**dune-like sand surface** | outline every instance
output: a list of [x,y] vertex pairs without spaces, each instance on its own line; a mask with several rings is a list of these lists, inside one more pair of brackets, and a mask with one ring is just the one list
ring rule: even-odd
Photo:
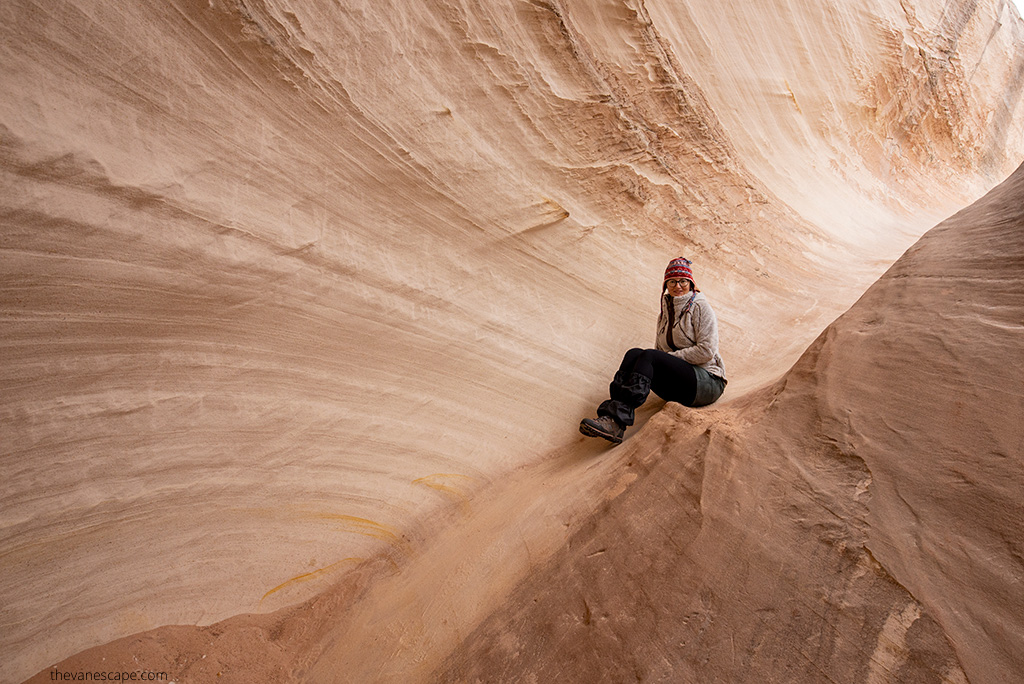
[[[1024,156],[1024,21],[1006,0],[723,3],[652,0],[383,1],[175,0],[160,3],[15,0],[0,7],[0,466],[0,682],[98,670],[166,672],[172,681],[674,681],[1009,682],[1023,670],[1024,351],[1024,179],[1017,168]],[[681,254],[693,259],[697,282],[717,311],[730,384],[720,404],[697,411],[653,400],[620,448],[580,437],[575,424],[594,410],[625,348],[651,345],[664,263]]]

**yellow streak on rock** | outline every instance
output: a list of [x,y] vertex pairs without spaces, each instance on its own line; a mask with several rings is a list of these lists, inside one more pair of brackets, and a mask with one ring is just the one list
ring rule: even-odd
[[317,510],[290,507],[272,508],[260,508],[238,509],[243,510],[249,515],[262,514],[277,518],[285,514],[294,518],[301,519],[336,521],[343,523],[341,530],[388,541],[398,544],[404,544],[400,531],[396,527],[360,517]]
[[341,530],[388,541],[398,544],[404,543],[397,528],[371,520],[354,516],[322,512],[313,514],[319,518],[343,523]]
[[469,496],[467,492],[449,483],[438,481],[445,478],[460,478],[468,480],[474,479],[469,476],[459,474],[443,473],[437,473],[413,480],[411,484],[417,484],[426,486],[446,494],[459,503],[462,510],[467,514],[470,512],[469,501]]
[[298,575],[275,587],[264,594],[260,600],[260,605],[269,596],[291,585],[307,582],[323,575],[340,565],[349,562],[362,562],[362,558],[350,557],[352,558],[346,558],[311,572]]

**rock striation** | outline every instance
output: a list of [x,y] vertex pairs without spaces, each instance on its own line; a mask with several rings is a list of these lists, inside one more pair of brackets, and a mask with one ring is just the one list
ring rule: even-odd
[[[406,563],[385,555],[350,572],[330,590],[299,606],[264,615],[239,616],[208,627],[165,627],[86,651],[58,665],[59,671],[131,670],[141,663],[189,682],[224,677],[229,681],[363,682],[368,681],[581,681],[1002,682],[1015,680],[1024,650],[1021,533],[1024,526],[1022,445],[1024,298],[1018,275],[1024,246],[1024,165],[1007,182],[925,235],[851,309],[825,330],[781,379],[730,404],[700,411],[669,404],[623,445],[611,451],[564,450],[545,462],[519,470],[461,511],[462,520],[431,536]],[[30,681],[47,682],[48,669]]]
[[1024,165],[1006,183],[925,235],[851,309],[826,329],[779,382],[727,407],[695,413],[674,404],[652,419],[628,449],[636,483],[592,517],[543,568],[533,573],[459,648],[430,681],[655,681],[1010,682],[1024,670],[1024,546],[1024,429],[1018,417],[1024,412],[1024,290],[1019,277],[1024,255]]
[[[214,632],[232,655],[276,643],[258,665],[282,678],[321,672],[339,644],[362,645],[360,673],[426,676],[531,573],[590,525],[595,504],[643,484],[625,464],[637,448],[654,469],[656,447],[637,444],[608,456],[579,441],[574,425],[597,401],[622,349],[650,343],[663,264],[685,253],[718,313],[730,383],[725,401],[754,406],[819,333],[929,227],[1006,178],[1024,156],[1024,23],[1007,0],[721,3],[673,0],[361,1],[175,0],[160,3],[15,0],[0,7],[0,468],[0,681],[18,681],[76,652],[163,625],[208,625],[142,639],[154,664],[196,663]],[[973,666],[956,641],[1006,622],[945,613],[930,593],[951,588],[929,573],[942,554],[906,555],[897,525],[864,545],[910,595],[894,625],[938,625],[966,672]],[[877,568],[858,556],[866,505],[837,485],[820,496],[835,496],[853,568]],[[670,407],[647,430],[680,441],[717,411],[688,416]],[[989,577],[976,589],[995,602],[1004,587],[986,559],[962,576]],[[233,615],[286,608],[284,613],[237,620],[240,632],[213,625]],[[390,638],[397,656],[380,659],[367,644]],[[998,486],[999,472],[964,475],[979,486]],[[804,536],[779,542],[818,549],[810,522]],[[484,661],[465,655],[448,662],[452,673]],[[839,480],[863,482],[854,458]],[[365,621],[336,621],[342,606]],[[809,372],[805,355],[786,382]],[[883,434],[877,454],[898,444]],[[1014,660],[992,658],[992,673]]]

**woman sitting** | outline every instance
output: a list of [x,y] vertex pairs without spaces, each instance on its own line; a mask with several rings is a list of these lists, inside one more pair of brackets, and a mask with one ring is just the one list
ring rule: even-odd
[[665,271],[661,309],[659,317],[655,349],[634,348],[626,352],[609,388],[610,398],[601,403],[597,410],[598,419],[582,419],[579,430],[584,435],[603,438],[614,443],[621,443],[625,429],[634,423],[634,411],[643,404],[652,390],[663,399],[694,407],[711,404],[721,396],[727,383],[723,362],[718,352],[719,337],[716,317],[706,298],[695,286],[690,261],[681,257],[672,260]]

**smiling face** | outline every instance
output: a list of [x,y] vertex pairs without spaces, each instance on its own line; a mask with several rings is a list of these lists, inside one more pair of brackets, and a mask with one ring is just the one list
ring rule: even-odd
[[665,281],[668,293],[675,298],[687,294],[691,291],[691,282],[686,279],[670,279]]

